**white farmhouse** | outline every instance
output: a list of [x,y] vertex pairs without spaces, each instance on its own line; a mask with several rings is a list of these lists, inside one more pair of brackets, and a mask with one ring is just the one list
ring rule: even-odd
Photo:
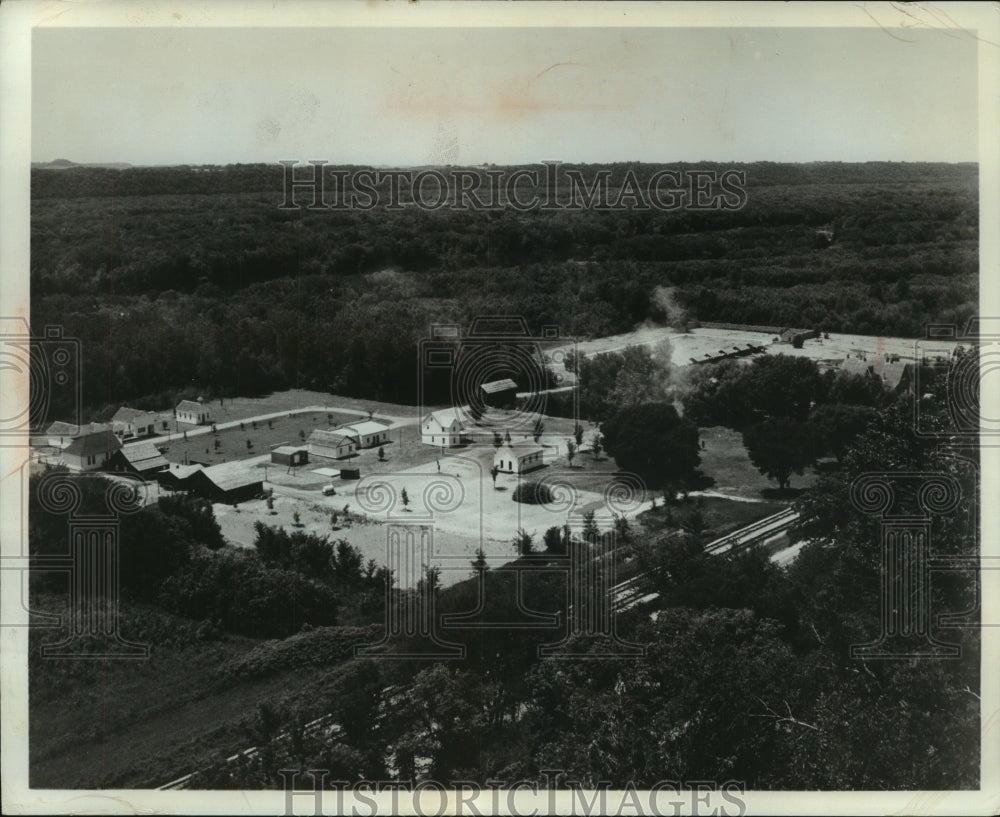
[[421,441],[426,444],[450,448],[460,445],[466,441],[462,422],[460,409],[453,408],[431,412],[423,418],[421,426]]

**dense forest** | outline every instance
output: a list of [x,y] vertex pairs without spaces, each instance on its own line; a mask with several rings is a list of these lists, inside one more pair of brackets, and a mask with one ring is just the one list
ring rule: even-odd
[[[285,209],[282,166],[32,169],[31,318],[34,327],[57,323],[82,341],[85,414],[120,402],[162,408],[185,390],[212,395],[252,394],[295,386],[414,404],[419,380],[417,345],[434,321],[468,324],[476,315],[522,315],[533,330],[554,323],[565,336],[590,337],[625,331],[645,321],[674,324],[689,319],[800,326],[842,332],[919,337],[926,322],[963,322],[975,312],[978,296],[978,168],[974,165],[884,163],[791,165],[764,163],[733,167],[745,174],[746,205],[739,209],[702,211],[686,209],[428,210],[414,207],[335,210]],[[645,181],[657,166],[633,164],[576,167],[586,177],[607,170],[612,187],[628,171]],[[823,225],[832,228],[831,241],[816,234]],[[70,408],[54,405],[51,420]]]

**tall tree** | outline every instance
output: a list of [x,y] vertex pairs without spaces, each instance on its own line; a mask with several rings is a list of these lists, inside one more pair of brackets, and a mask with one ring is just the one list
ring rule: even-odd
[[648,403],[622,409],[602,425],[605,450],[614,458],[621,469],[636,474],[650,486],[679,485],[692,478],[700,460],[697,427],[692,423],[682,419],[672,405],[660,403]]
[[790,477],[793,472],[801,475],[806,467],[815,462],[813,433],[807,424],[803,423],[767,419],[745,429],[743,433],[743,442],[751,460],[760,472],[766,476],[777,480],[781,490],[786,489],[789,485]]

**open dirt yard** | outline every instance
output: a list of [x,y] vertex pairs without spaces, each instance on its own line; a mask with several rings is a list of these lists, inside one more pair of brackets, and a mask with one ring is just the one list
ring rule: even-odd
[[[631,502],[627,486],[607,500],[604,493],[614,480],[615,463],[606,457],[596,460],[586,450],[577,455],[571,467],[566,460],[565,444],[572,431],[569,421],[552,420],[553,433],[540,439],[545,446],[544,466],[525,475],[498,474],[495,485],[490,475],[495,449],[491,444],[467,446],[442,452],[440,448],[421,443],[414,426],[404,426],[384,448],[385,461],[379,461],[377,449],[365,449],[357,456],[339,461],[317,460],[293,470],[270,464],[265,456],[243,461],[275,492],[271,511],[262,499],[239,503],[237,507],[216,503],[215,512],[227,540],[248,548],[253,545],[255,521],[349,541],[367,558],[386,563],[388,523],[434,523],[434,544],[430,562],[442,568],[442,583],[451,584],[465,577],[477,549],[482,548],[490,564],[497,567],[516,556],[511,540],[521,527],[540,540],[547,528],[580,521],[583,512],[594,509],[611,526],[610,508],[632,515],[640,510],[646,494],[640,492]],[[513,502],[512,494],[521,479],[543,481],[554,490],[555,503],[544,506]],[[359,468],[362,479],[354,481],[316,473],[316,468]],[[332,483],[337,494],[324,497],[320,488]],[[401,500],[405,488],[408,504]]]
[[[767,353],[810,357],[817,361],[839,361],[858,352],[866,354],[869,358],[883,354],[898,355],[905,360],[914,360],[918,353],[949,355],[955,346],[955,342],[943,341],[924,342],[912,339],[831,333],[829,338],[821,337],[804,341],[802,349],[796,349],[789,343],[774,342],[775,336],[768,333],[701,327],[682,333],[667,327],[641,327],[628,333],[578,342],[575,347],[586,356],[622,350],[631,345],[654,346],[664,340],[669,340],[672,346],[672,362],[679,367],[689,365],[691,360],[750,344],[767,347]],[[552,355],[558,350],[565,351],[572,347],[564,345],[547,349],[548,354]]]

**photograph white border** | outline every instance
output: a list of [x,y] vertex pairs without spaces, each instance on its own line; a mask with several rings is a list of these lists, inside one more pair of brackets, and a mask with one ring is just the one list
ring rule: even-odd
[[[1000,255],[996,228],[1000,223],[1000,152],[997,127],[1000,116],[1000,17],[995,3],[917,4],[869,3],[495,3],[396,3],[228,2],[224,3],[38,2],[4,3],[0,13],[0,315],[29,317],[31,110],[31,31],[36,27],[228,27],[367,26],[448,27],[480,26],[587,27],[653,26],[734,27],[879,27],[890,30],[924,27],[957,37],[974,30],[979,40],[979,118],[981,315],[1000,315]],[[28,789],[26,615],[19,602],[21,576],[17,570],[0,570],[3,625],[0,630],[0,705],[3,812],[8,814],[117,813],[149,812],[191,814],[282,814],[286,806],[283,792],[200,792],[36,790]],[[998,571],[984,571],[981,790],[976,792],[750,792],[744,796],[749,814],[988,814],[1000,811],[1000,779],[989,770],[1000,770],[1000,600]],[[5,557],[20,554],[26,527],[26,498],[16,484],[27,458],[27,442],[0,448],[0,539]],[[1000,558],[1000,509],[988,498],[1000,496],[1000,451],[982,448],[982,556]],[[13,382],[6,372],[0,394],[0,412],[24,402],[27,382]],[[985,415],[1000,404],[997,384],[984,379],[982,397]],[[524,813],[545,813],[547,803],[524,793]],[[559,793],[557,811],[568,807],[570,794]],[[485,796],[479,810],[487,814],[490,802]],[[370,813],[360,802],[358,814]],[[327,811],[337,805],[331,796]],[[388,809],[387,795],[379,804]]]

